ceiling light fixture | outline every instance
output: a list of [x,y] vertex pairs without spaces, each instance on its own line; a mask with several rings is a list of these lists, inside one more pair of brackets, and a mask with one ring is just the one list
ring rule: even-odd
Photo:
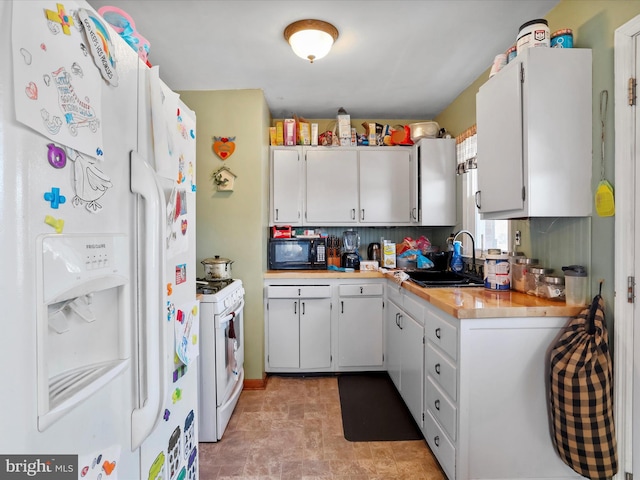
[[324,21],[312,19],[306,19],[297,21],[287,26],[284,31],[284,37],[291,46],[295,54],[304,59],[308,59],[312,63],[316,60],[322,58],[328,54],[333,44],[338,37],[338,30],[331,24]]

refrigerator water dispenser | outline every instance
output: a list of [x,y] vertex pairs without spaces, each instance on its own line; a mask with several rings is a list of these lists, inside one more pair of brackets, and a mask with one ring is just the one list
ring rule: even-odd
[[130,349],[132,305],[128,288],[130,274],[129,239],[124,235],[45,235],[38,238],[37,333],[38,396],[38,430],[43,431],[58,419],[108,383],[126,369],[130,362]]

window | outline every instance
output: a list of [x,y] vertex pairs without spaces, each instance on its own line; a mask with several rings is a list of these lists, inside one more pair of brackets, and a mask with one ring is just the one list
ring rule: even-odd
[[[458,174],[462,176],[462,228],[468,230],[473,234],[475,239],[476,257],[482,257],[488,249],[497,248],[503,251],[509,251],[509,222],[505,220],[485,220],[481,218],[475,203],[475,194],[477,190],[477,135],[474,126],[456,138],[457,142],[457,152]],[[463,253],[469,256],[471,246],[466,244],[470,240],[464,235],[463,242]]]

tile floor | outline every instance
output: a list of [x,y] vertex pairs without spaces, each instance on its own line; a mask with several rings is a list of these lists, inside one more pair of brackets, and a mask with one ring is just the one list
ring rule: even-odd
[[337,377],[290,377],[270,376],[265,390],[243,392],[222,440],[216,443],[201,443],[199,458],[200,480],[313,480],[317,479],[354,480],[442,480],[446,479],[425,441],[379,442],[348,442],[343,435]]

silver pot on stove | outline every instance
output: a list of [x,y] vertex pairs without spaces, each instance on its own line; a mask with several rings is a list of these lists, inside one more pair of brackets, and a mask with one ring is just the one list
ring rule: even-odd
[[212,258],[207,258],[201,261],[204,267],[206,279],[227,279],[231,278],[231,265],[234,261],[216,255]]

